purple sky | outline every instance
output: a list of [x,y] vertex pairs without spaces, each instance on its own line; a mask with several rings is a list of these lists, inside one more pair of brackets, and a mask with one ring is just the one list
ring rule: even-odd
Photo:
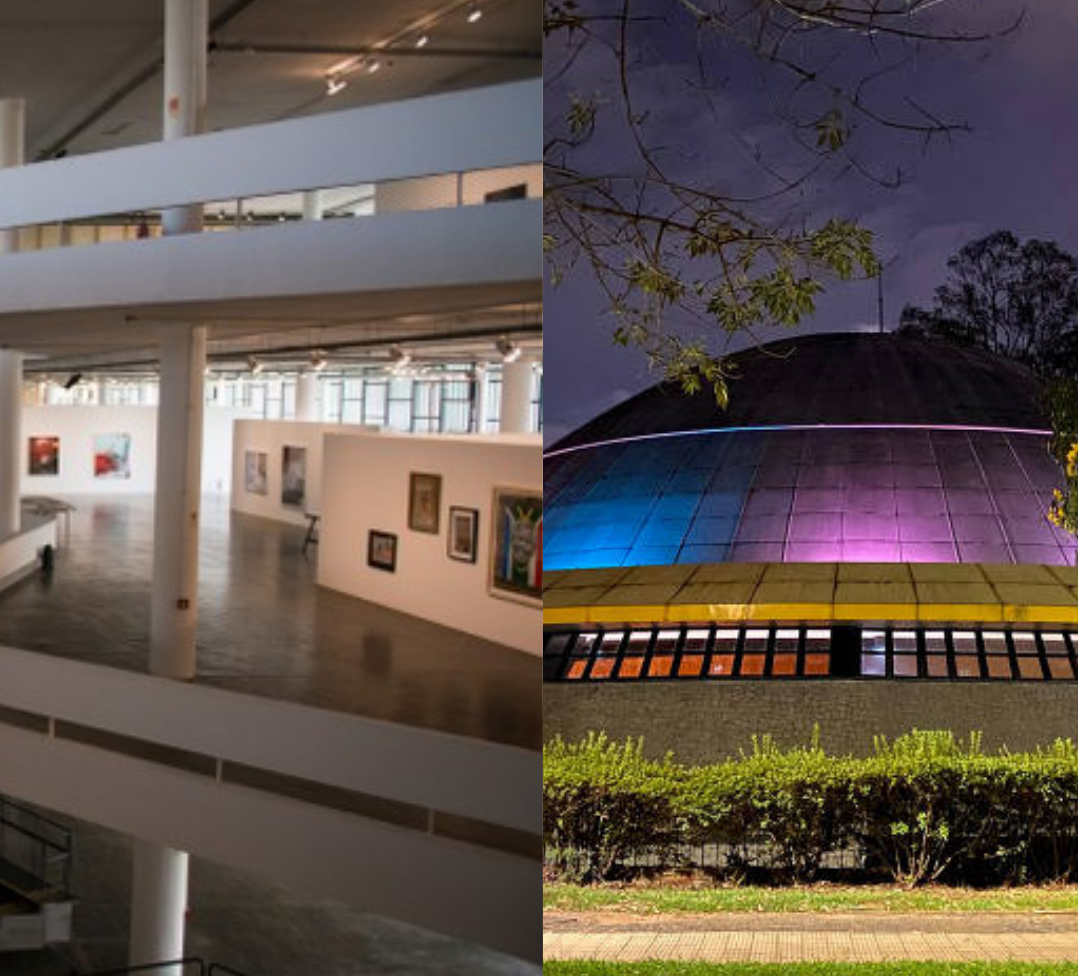
[[[882,99],[898,106],[906,92],[936,112],[973,129],[925,147],[915,136],[899,142],[892,133],[859,128],[854,145],[861,157],[881,165],[901,165],[908,180],[899,189],[887,189],[858,178],[826,179],[786,206],[822,219],[834,214],[852,217],[875,232],[878,252],[887,263],[885,324],[894,329],[903,304],[930,305],[934,288],[944,279],[946,258],[970,240],[1004,227],[1020,236],[1054,239],[1065,249],[1078,254],[1078,27],[1078,3],[1029,0],[1020,31],[979,47],[930,53],[879,87]],[[795,167],[797,161],[781,128],[769,115],[756,68],[731,58],[733,81],[715,101],[715,116],[689,115],[692,103],[677,89],[691,73],[691,52],[674,47],[648,51],[649,64],[637,70],[660,136],[692,147],[679,155],[680,166],[715,185],[760,191],[768,189],[768,178],[738,146],[761,145],[774,165]],[[583,264],[557,287],[545,286],[545,418],[547,444],[657,379],[639,352],[613,346],[604,301]],[[824,332],[873,329],[877,318],[875,282],[830,283],[814,317],[801,323],[800,331]],[[970,29],[1003,24],[1022,10],[1021,4],[995,0],[949,0],[948,16],[962,15]],[[614,78],[611,62],[599,52],[577,64],[565,87],[589,93],[608,89]],[[602,129],[590,151],[619,157],[623,143]],[[557,106],[557,91],[548,89],[547,106]]]

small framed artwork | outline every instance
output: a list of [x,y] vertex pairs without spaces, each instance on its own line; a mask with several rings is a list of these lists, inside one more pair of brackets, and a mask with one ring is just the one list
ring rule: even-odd
[[250,494],[268,495],[268,457],[265,452],[253,451],[247,451],[245,455],[245,490]]
[[282,470],[281,501],[282,505],[293,507],[304,507],[305,501],[307,452],[305,447],[293,446],[284,446],[282,454]]
[[450,506],[449,513],[447,551],[449,558],[470,563],[476,562],[477,554],[478,522],[479,513],[477,509],[454,506]]
[[54,476],[59,474],[60,450],[60,438],[55,436],[31,436],[28,441],[28,474],[32,476]]
[[94,434],[93,439],[93,470],[95,479],[131,479],[131,435],[124,433],[117,434]]
[[410,478],[408,521],[409,528],[415,531],[438,534],[440,526],[440,502],[442,477],[435,474],[411,472]]
[[389,572],[395,572],[398,539],[397,535],[376,530],[370,530],[368,544],[368,565],[374,568]]
[[543,497],[540,490],[495,486],[493,496],[489,577],[489,589],[492,596],[541,607],[543,511]]

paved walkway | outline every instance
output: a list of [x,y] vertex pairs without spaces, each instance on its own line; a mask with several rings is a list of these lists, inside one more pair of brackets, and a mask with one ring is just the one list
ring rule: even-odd
[[724,962],[887,962],[905,960],[966,961],[1005,960],[1039,962],[1078,961],[1078,913],[922,913],[906,915],[872,913],[826,914],[793,913],[775,914],[731,913],[694,916],[635,916],[616,913],[544,913],[544,959],[602,959],[628,962],[652,959]]

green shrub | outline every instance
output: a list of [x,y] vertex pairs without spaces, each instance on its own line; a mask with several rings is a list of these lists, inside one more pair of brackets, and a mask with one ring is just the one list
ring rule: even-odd
[[573,745],[557,739],[544,749],[544,831],[550,867],[572,881],[602,880],[616,875],[633,855],[651,853],[669,861],[678,845],[726,844],[734,863],[753,863],[768,868],[777,881],[812,880],[829,851],[860,848],[868,863],[889,872],[895,880],[910,887],[937,879],[976,884],[1074,880],[1078,875],[1078,748],[1068,739],[1029,753],[983,754],[978,734],[963,742],[948,732],[915,731],[890,743],[880,738],[871,757],[828,757],[816,742],[805,748],[779,749],[768,737],[753,742],[752,752],[728,761],[694,768],[644,758],[640,740],[616,746],[600,734]]
[[591,734],[582,743],[568,744],[557,738],[544,748],[544,839],[550,866],[560,875],[580,883],[608,879],[628,856],[647,852],[666,857],[681,835],[677,820],[675,801],[685,771],[668,757],[660,763],[643,757],[641,742],[628,741],[621,746],[608,742],[604,734]]

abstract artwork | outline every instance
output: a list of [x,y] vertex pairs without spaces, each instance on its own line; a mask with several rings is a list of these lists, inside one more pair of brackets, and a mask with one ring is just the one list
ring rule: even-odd
[[94,478],[99,479],[129,479],[131,475],[130,459],[131,451],[131,436],[125,433],[115,434],[96,434],[93,439],[94,465]]
[[413,472],[410,476],[409,507],[408,526],[415,531],[437,534],[439,530],[441,485],[442,480],[440,475]]
[[268,495],[268,456],[265,452],[253,451],[247,451],[245,455],[245,489],[249,494]]
[[543,497],[540,491],[508,487],[494,487],[489,583],[491,595],[536,606],[541,605],[543,515]]
[[284,446],[282,460],[282,471],[281,504],[296,507],[303,507],[305,502],[306,480],[306,448],[294,446]]
[[55,436],[33,436],[28,439],[28,473],[32,476],[54,476],[59,474],[60,446],[60,438]]

